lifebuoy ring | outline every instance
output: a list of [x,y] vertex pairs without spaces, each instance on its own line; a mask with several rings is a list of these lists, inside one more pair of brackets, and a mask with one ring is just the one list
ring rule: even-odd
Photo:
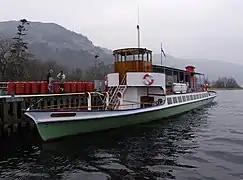
[[150,74],[145,74],[143,77],[143,82],[145,85],[149,85],[153,84],[154,80],[153,76]]

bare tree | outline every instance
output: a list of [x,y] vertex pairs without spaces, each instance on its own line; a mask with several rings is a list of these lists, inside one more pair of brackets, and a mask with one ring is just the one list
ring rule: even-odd
[[26,76],[25,66],[27,62],[29,57],[29,53],[27,53],[28,47],[28,42],[25,42],[24,39],[25,34],[26,36],[27,28],[24,26],[29,25],[29,22],[25,19],[21,19],[20,21],[21,25],[20,23],[17,27],[17,31],[18,29],[16,36],[13,38],[14,42],[11,51],[11,62],[13,70],[12,72],[14,77],[15,76],[19,77],[22,76]]
[[0,38],[0,65],[1,77],[1,81],[6,80],[5,75],[5,73],[10,62],[10,58],[11,54],[10,52],[13,42],[11,40],[7,40],[2,38]]
[[83,71],[79,68],[77,68],[73,70],[71,74],[70,72],[70,75],[68,79],[73,80],[74,80],[78,81],[83,80]]
[[240,88],[240,87],[236,81],[233,77],[228,77],[230,78],[226,77],[219,77],[218,80],[212,82],[212,87],[219,88]]

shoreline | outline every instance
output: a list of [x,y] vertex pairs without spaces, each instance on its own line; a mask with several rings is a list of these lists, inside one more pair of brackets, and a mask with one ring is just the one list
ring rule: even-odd
[[208,88],[208,90],[243,90],[243,88]]

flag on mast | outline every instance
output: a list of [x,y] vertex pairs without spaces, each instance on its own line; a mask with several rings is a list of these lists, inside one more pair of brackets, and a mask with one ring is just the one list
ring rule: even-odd
[[138,14],[137,19],[138,17],[137,22],[137,30],[139,30],[139,3],[138,5],[138,11],[137,12]]
[[139,20],[139,3],[138,6],[138,20],[137,24],[138,38],[138,48],[140,48],[140,33]]
[[162,46],[162,41],[161,43],[161,54],[162,52],[165,58],[166,56]]

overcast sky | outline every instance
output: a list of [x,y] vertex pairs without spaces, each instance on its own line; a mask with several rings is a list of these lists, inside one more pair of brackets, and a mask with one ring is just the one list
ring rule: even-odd
[[136,29],[138,2],[140,7],[141,46],[152,49],[155,53],[159,53],[160,47],[160,42],[163,41],[163,46],[166,53],[176,57],[182,57],[203,58],[236,62],[243,64],[243,0],[65,0],[4,0],[0,0],[0,21],[13,20],[17,20],[25,18],[31,21],[53,22],[85,35],[97,45],[111,49],[130,46],[137,46],[137,33]]

